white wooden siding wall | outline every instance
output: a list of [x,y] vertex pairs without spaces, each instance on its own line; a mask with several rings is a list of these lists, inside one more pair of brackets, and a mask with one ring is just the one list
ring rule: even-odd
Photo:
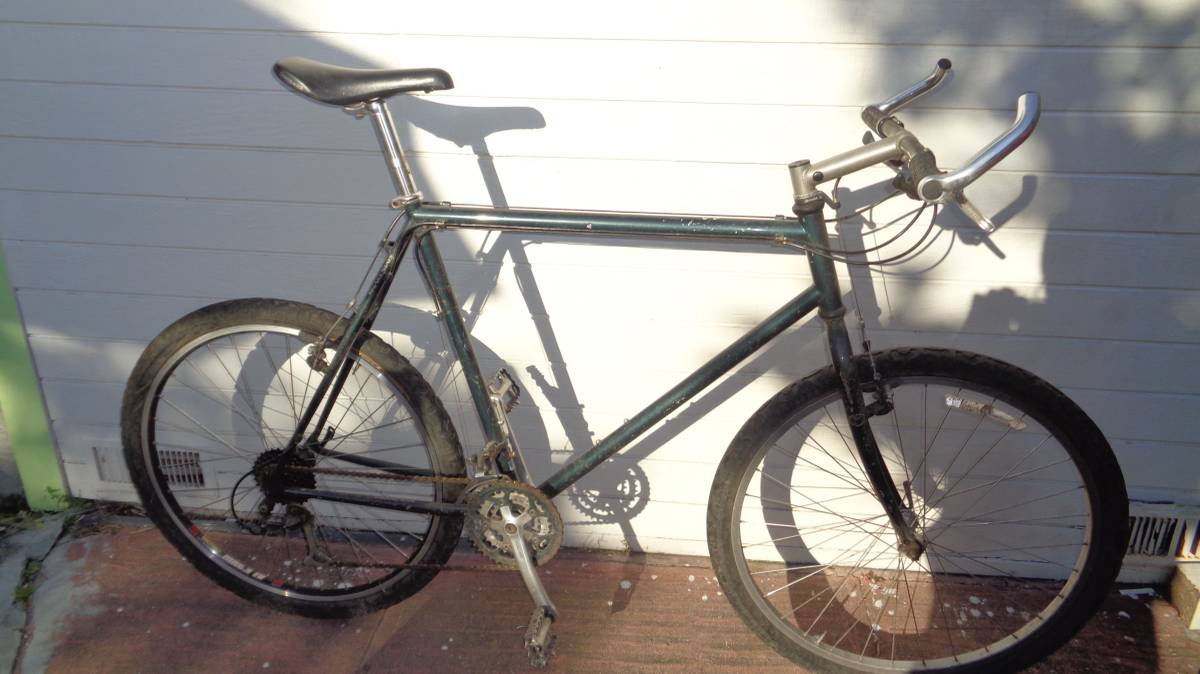
[[[242,296],[282,296],[336,308],[353,288],[387,219],[388,182],[367,124],[286,93],[268,74],[277,56],[304,55],[346,65],[439,66],[452,72],[457,89],[393,106],[427,197],[470,203],[771,215],[789,210],[787,161],[827,156],[860,142],[857,109],[924,74],[939,56],[952,57],[958,77],[904,118],[950,167],[1005,127],[1017,93],[1040,89],[1047,106],[1037,135],[971,192],[1003,225],[988,249],[952,214],[931,250],[893,275],[854,273],[875,343],[951,345],[999,356],[1037,371],[1080,401],[1114,443],[1135,497],[1200,502],[1200,445],[1197,441],[1200,305],[1200,152],[1200,6],[1175,0],[1043,2],[796,2],[412,3],[73,1],[0,4],[0,231],[71,488],[78,496],[130,499],[118,456],[118,407],[124,379],[144,344],[169,321],[212,300]],[[590,242],[463,235],[440,239],[487,369],[507,364],[528,394],[514,421],[539,475],[602,436],[806,284],[803,258],[765,248],[741,255],[703,244],[667,249],[629,241]],[[715,464],[744,418],[786,382],[826,363],[818,325],[808,321],[585,482],[583,498],[560,499],[573,544],[704,554],[704,505]],[[415,274],[402,274],[379,327],[440,387],[473,451],[480,435],[460,404],[467,397],[445,373],[444,349]],[[631,498],[648,505],[631,519],[614,503]],[[888,175],[876,173],[846,185],[857,190]],[[879,190],[844,195],[857,204]]]

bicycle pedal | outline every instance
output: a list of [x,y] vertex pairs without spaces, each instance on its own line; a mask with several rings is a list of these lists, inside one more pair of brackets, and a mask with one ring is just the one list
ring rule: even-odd
[[500,368],[493,375],[488,387],[491,392],[501,404],[506,414],[518,404],[521,390],[509,372],[504,368]]
[[554,616],[545,608],[540,606],[535,608],[529,622],[524,638],[524,642],[532,667],[539,668],[545,667],[549,659],[554,653],[556,638],[552,631]]

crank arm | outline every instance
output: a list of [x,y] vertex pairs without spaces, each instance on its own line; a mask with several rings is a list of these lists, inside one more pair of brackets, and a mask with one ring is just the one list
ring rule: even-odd
[[557,610],[548,595],[537,574],[534,561],[527,543],[521,536],[520,532],[530,516],[528,512],[519,517],[513,515],[510,507],[506,506],[500,510],[504,520],[504,533],[516,561],[523,580],[535,606],[525,637],[525,644],[532,667],[543,667],[552,653],[555,639],[551,629],[553,623],[557,618]]

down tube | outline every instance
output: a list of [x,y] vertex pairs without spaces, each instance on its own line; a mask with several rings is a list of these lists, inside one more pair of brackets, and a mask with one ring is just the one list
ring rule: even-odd
[[731,345],[727,347],[670,390],[579,457],[569,463],[541,484],[539,488],[551,498],[558,494],[608,458],[623,448],[651,427],[737,365],[772,339],[817,307],[821,295],[815,286],[807,289],[765,319]]

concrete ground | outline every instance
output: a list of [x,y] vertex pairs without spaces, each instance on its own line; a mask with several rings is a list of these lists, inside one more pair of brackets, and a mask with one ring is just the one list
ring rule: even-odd
[[[452,562],[468,568],[444,571],[421,593],[387,610],[351,620],[322,621],[281,614],[241,600],[194,571],[154,529],[135,521],[102,521],[62,537],[44,558],[30,602],[14,671],[25,672],[349,672],[528,672],[529,668],[520,642],[531,607],[518,575],[484,570],[481,558],[463,548]],[[655,555],[628,555],[565,550],[545,569],[543,578],[563,617],[558,626],[558,651],[547,672],[801,672],[764,645],[743,626],[722,595],[706,558]],[[1036,669],[1042,672],[1165,672],[1195,674],[1200,668],[1200,641],[1192,640],[1174,607],[1158,596],[1130,597],[1114,592],[1099,614],[1077,638]]]

